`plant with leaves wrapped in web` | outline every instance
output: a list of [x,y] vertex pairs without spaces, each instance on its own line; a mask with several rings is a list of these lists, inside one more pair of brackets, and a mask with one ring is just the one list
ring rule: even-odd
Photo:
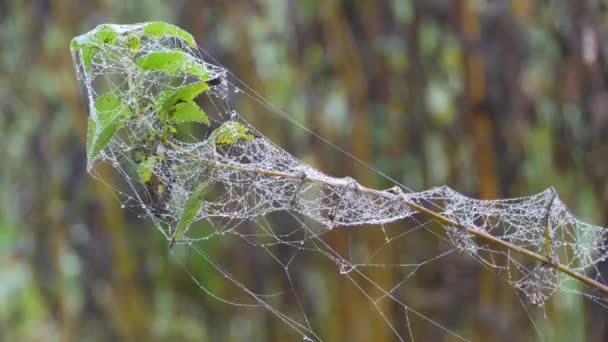
[[[243,121],[239,114],[227,106],[229,91],[237,89],[226,79],[226,69],[205,62],[191,35],[176,26],[159,22],[132,25],[102,25],[87,34],[74,38],[71,47],[79,77],[84,83],[90,106],[87,140],[88,169],[93,173],[98,162],[108,162],[121,173],[132,191],[123,194],[126,204],[142,209],[158,226],[172,244],[187,244],[200,238],[188,230],[193,222],[203,219],[213,223],[229,220],[257,220],[277,210],[295,213],[318,223],[319,230],[299,221],[307,236],[297,241],[265,230],[269,240],[263,243],[248,241],[263,246],[270,244],[303,245],[320,237],[324,231],[335,228],[368,224],[381,225],[401,219],[422,216],[435,220],[443,227],[449,240],[455,247],[494,269],[508,272],[509,282],[528,296],[532,303],[541,304],[570,277],[577,279],[606,295],[608,290],[596,266],[607,258],[608,233],[605,228],[584,223],[571,214],[552,188],[534,196],[497,200],[478,200],[466,197],[444,186],[420,192],[406,192],[399,186],[383,191],[364,187],[351,178],[334,178],[305,164],[277,146]],[[332,252],[324,251],[338,266],[342,274],[357,271],[359,266]],[[284,320],[308,336],[311,330],[280,316]],[[211,116],[198,104],[206,100],[204,107],[215,111]],[[326,247],[316,242],[313,249],[320,251]],[[591,295],[594,300],[604,302],[606,297]],[[195,133],[186,123],[198,125]]]
[[[175,138],[181,123],[194,122],[209,126],[210,122],[206,114],[194,100],[203,93],[212,91],[209,87],[220,88],[212,90],[219,93],[226,87],[220,83],[224,71],[193,59],[190,49],[195,47],[192,36],[179,28],[162,22],[155,22],[133,27],[102,25],[88,35],[74,39],[72,43],[72,51],[79,51],[81,62],[79,72],[90,91],[91,111],[87,133],[87,155],[90,169],[97,160],[129,162],[136,171],[140,182],[145,188],[144,195],[149,211],[158,218],[169,220],[178,215],[174,237],[179,237],[194,220],[202,206],[205,188],[209,186],[213,172],[213,164],[206,160],[207,156],[193,156],[194,161],[185,163],[175,157],[174,153],[189,155]],[[199,146],[210,150],[216,150],[218,145],[230,145],[253,137],[243,125],[234,121],[227,121],[214,130],[206,141],[209,146]],[[104,69],[103,80],[92,76],[100,68]],[[167,45],[166,49],[156,50],[158,43]],[[188,189],[192,192],[189,196],[182,196]]]

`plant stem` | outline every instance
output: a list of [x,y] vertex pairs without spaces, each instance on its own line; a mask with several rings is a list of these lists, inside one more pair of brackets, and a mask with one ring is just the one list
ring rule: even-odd
[[416,211],[441,223],[461,228],[465,230],[469,233],[495,245],[514,251],[520,254],[538,261],[546,265],[564,273],[584,283],[589,286],[597,289],[601,291],[605,294],[608,294],[608,286],[590,278],[583,274],[575,271],[563,264],[554,262],[548,256],[544,256],[510,243],[485,232],[466,225],[461,224],[415,203],[404,199],[405,204]]
[[[420,205],[410,200],[403,194],[396,194],[386,190],[378,190],[365,187],[355,182],[354,187],[358,191],[375,195],[393,200],[401,199],[405,205],[417,212],[442,224],[462,228],[468,233],[499,247],[516,252],[526,257],[533,259],[570,276],[591,287],[596,289],[608,295],[608,286],[570,268],[566,265],[562,264],[551,259],[549,255],[542,255],[503,240],[486,232],[458,222]],[[256,173],[267,176],[301,179],[305,182],[315,182],[338,187],[353,186],[342,182],[331,181],[327,179],[322,179],[307,175],[304,177],[301,173],[293,174],[275,171],[251,168],[228,164],[213,160],[209,160],[190,152],[184,150],[179,146],[172,142],[167,140],[165,143],[174,148],[185,155],[199,160],[205,163],[211,164],[215,167],[225,168],[239,171]]]

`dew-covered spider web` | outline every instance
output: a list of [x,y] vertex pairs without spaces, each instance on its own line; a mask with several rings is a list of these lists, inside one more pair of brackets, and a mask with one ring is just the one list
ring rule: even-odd
[[[242,290],[247,298],[232,304],[263,307],[307,340],[322,340],[308,314],[323,302],[323,281],[307,284],[296,268],[311,268],[308,259],[322,258],[330,264],[333,276],[348,278],[369,302],[371,310],[382,319],[399,340],[413,339],[413,321],[422,321],[445,333],[464,339],[450,328],[419,312],[408,300],[408,283],[428,263],[439,263],[457,255],[467,255],[499,273],[532,304],[541,305],[557,291],[581,293],[603,306],[607,304],[605,295],[586,287],[571,287],[571,276],[557,269],[562,266],[599,283],[606,284],[597,266],[608,256],[608,230],[582,222],[569,211],[552,188],[533,196],[495,200],[478,200],[467,197],[445,186],[415,193],[398,184],[387,191],[365,188],[354,179],[333,177],[302,162],[264,136],[231,106],[231,97],[239,92],[257,101],[264,101],[258,95],[231,78],[227,70],[211,60],[186,31],[160,22],[129,25],[103,25],[73,40],[72,52],[79,79],[84,83],[90,111],[87,150],[89,172],[107,182],[98,171],[101,165],[112,165],[124,181],[114,189],[125,206],[151,220],[171,244],[194,250],[200,260],[225,276],[227,282]],[[201,245],[230,240],[224,247],[257,250],[260,256],[242,256],[264,261],[263,267],[281,280],[274,290],[260,291],[260,285],[249,284],[225,266],[225,260],[213,258]],[[408,248],[416,248],[415,239],[430,237],[438,241],[436,250],[418,252],[416,260],[407,260]],[[394,278],[383,282],[376,281],[370,272],[385,268],[398,269]],[[484,234],[545,259],[540,260],[484,238]],[[356,245],[352,240],[367,238],[375,241]],[[404,256],[395,263],[395,253]],[[204,279],[194,279],[204,288]],[[393,252],[392,259],[386,256],[388,250]]]

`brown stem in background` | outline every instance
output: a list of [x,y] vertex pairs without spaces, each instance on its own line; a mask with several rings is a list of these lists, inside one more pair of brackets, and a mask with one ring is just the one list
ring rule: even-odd
[[553,262],[555,256],[551,254],[550,247],[551,243],[550,242],[550,215],[551,211],[554,201],[557,196],[557,195],[553,190],[552,196],[548,204],[544,222],[545,224],[544,230],[545,238],[545,250],[546,256],[550,258]]

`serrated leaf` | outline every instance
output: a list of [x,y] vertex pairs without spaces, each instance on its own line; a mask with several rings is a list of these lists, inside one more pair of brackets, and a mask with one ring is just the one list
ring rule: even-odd
[[197,185],[195,189],[185,203],[184,208],[176,226],[170,243],[169,248],[186,232],[188,228],[194,221],[199,212],[203,205],[204,201],[205,192],[208,185],[208,180]]
[[159,115],[164,115],[177,104],[181,102],[186,102],[193,101],[196,97],[207,89],[209,85],[205,82],[197,82],[182,86],[174,90],[169,90],[159,93],[155,98],[155,109]]
[[183,70],[185,64],[190,60],[185,53],[177,51],[158,51],[154,52],[151,52],[136,60],[136,64],[143,70],[160,70],[165,71],[171,74],[176,74]]
[[105,44],[115,44],[117,37],[117,33],[110,25],[102,25],[97,28],[95,33],[91,35],[86,41],[80,41],[73,39],[71,43],[71,48],[74,50],[80,50],[82,59],[83,59],[86,69],[90,69],[92,60],[95,55],[101,48]]
[[129,33],[124,37],[124,44],[128,47],[133,51],[137,51],[140,47],[141,43],[141,39],[140,38],[137,34]]
[[98,27],[97,31],[94,35],[94,39],[99,43],[112,44],[116,42],[117,37],[117,33],[113,28],[108,25],[100,25],[102,26]]
[[94,56],[99,50],[99,48],[95,46],[83,46],[81,50],[82,57],[86,68],[90,69],[92,65],[92,59]]
[[214,140],[216,144],[232,144],[236,143],[239,139],[243,140],[247,140],[252,139],[255,137],[246,127],[239,123],[234,121],[226,121],[219,127],[212,132],[210,139]]
[[70,46],[72,50],[80,51],[80,54],[86,68],[88,71],[91,67],[91,63],[92,59],[95,54],[100,48],[94,44],[89,43],[81,43],[76,38],[72,40]]
[[149,182],[152,176],[152,173],[156,164],[158,161],[158,157],[154,156],[152,156],[139,163],[138,168],[138,174],[142,182]]
[[183,40],[189,45],[193,47],[196,46],[195,40],[191,34],[184,30],[174,25],[163,22],[151,22],[143,25],[143,32],[148,35],[153,36],[159,36],[168,35],[177,37]]
[[87,150],[88,160],[92,161],[107,144],[118,129],[123,126],[125,121],[131,114],[129,107],[123,103],[118,95],[112,92],[109,92],[100,96],[95,100],[94,104],[96,115],[92,115],[89,119],[88,123],[87,142]]
[[183,72],[191,74],[203,80],[208,79],[208,74],[207,70],[203,65],[198,63],[187,54],[183,52],[175,50],[176,51],[159,51],[151,52],[143,56],[136,60],[136,63],[140,69],[145,71],[149,70],[164,71],[171,75],[175,75]]
[[78,40],[77,38],[73,38],[70,43],[70,48],[73,50],[79,49],[83,46],[82,45]]
[[185,102],[180,102],[174,106],[174,110],[170,116],[170,120],[177,123],[182,122],[200,122],[209,125],[209,121],[207,116],[197,104],[192,101]]

